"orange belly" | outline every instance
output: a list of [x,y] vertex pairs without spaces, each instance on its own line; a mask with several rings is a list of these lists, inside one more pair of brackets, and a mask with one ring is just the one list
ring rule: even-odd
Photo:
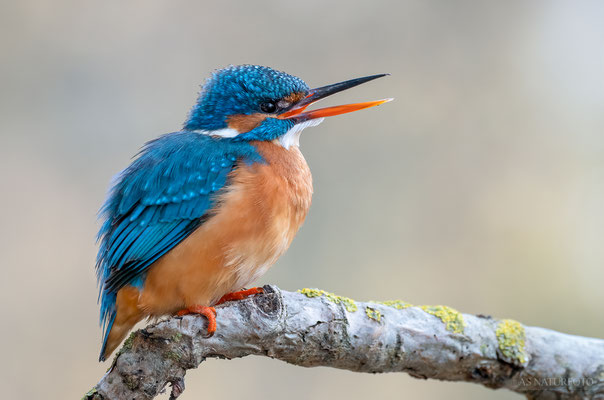
[[312,182],[310,171],[299,149],[294,146],[287,150],[279,145],[271,142],[254,142],[267,164],[240,165],[232,172],[228,189],[220,195],[215,207],[213,216],[181,243],[155,263],[150,269],[138,299],[138,308],[146,315],[156,316],[174,313],[179,310],[194,305],[211,305],[225,294],[242,288],[264,274],[287,249],[304,220],[311,202]]

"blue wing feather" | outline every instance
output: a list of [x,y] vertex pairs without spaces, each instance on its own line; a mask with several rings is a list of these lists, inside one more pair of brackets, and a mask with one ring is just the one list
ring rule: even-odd
[[177,245],[202,224],[213,205],[216,193],[225,186],[230,172],[236,167],[236,163],[241,160],[249,164],[263,161],[254,146],[242,141],[220,138],[213,138],[191,132],[184,131],[165,135],[146,144],[129,167],[118,175],[100,212],[101,217],[104,221],[98,235],[100,245],[96,266],[100,289],[101,313],[100,317],[103,330],[103,349],[115,315],[115,304],[117,292],[126,285],[143,285],[148,267]]

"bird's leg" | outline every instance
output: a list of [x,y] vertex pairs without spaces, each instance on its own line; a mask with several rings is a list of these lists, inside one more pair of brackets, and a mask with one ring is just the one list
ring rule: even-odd
[[246,289],[226,294],[220,298],[215,305],[219,305],[226,302],[230,301],[241,300],[253,295],[265,293],[262,287],[255,287],[250,289]]
[[181,310],[177,312],[177,316],[182,316],[190,314],[197,314],[202,315],[206,317],[208,322],[207,332],[210,338],[216,332],[216,311],[214,307],[210,307],[197,305],[194,305]]

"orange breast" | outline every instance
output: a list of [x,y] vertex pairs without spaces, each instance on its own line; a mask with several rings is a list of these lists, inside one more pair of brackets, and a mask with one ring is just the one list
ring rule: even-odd
[[211,305],[223,295],[248,285],[264,273],[285,252],[304,220],[311,203],[312,189],[312,180],[309,168],[298,148],[293,145],[289,150],[273,142],[253,142],[267,163],[250,165],[240,164],[231,174],[229,187],[222,193],[215,206],[214,215],[184,241],[154,264],[149,272],[139,300],[139,306],[146,314],[157,315],[172,313],[190,305]]

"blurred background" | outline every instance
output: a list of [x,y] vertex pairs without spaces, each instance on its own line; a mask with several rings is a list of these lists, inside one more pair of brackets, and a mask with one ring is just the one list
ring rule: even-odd
[[[385,71],[393,75],[333,97],[329,105],[395,96],[395,101],[382,107],[331,119],[303,133],[301,146],[314,174],[315,193],[309,217],[289,251],[258,284],[271,283],[288,290],[314,286],[360,300],[402,299],[417,304],[445,304],[467,313],[482,313],[579,335],[604,338],[604,4],[600,1],[315,1],[106,1],[100,2],[19,0],[0,4],[0,179],[3,194],[0,198],[0,307],[2,316],[0,381],[4,399],[78,399],[96,383],[109,365],[96,363],[100,341],[96,285],[94,272],[96,215],[112,175],[122,169],[145,140],[179,129],[195,99],[200,85],[214,68],[243,63],[268,65],[303,78],[312,87]],[[188,374],[184,399],[229,399],[246,394],[269,398],[308,399],[519,398],[508,391],[494,391],[470,384],[415,380],[404,374],[366,375],[324,368],[305,369],[264,358],[248,358],[230,361],[211,360]]]

